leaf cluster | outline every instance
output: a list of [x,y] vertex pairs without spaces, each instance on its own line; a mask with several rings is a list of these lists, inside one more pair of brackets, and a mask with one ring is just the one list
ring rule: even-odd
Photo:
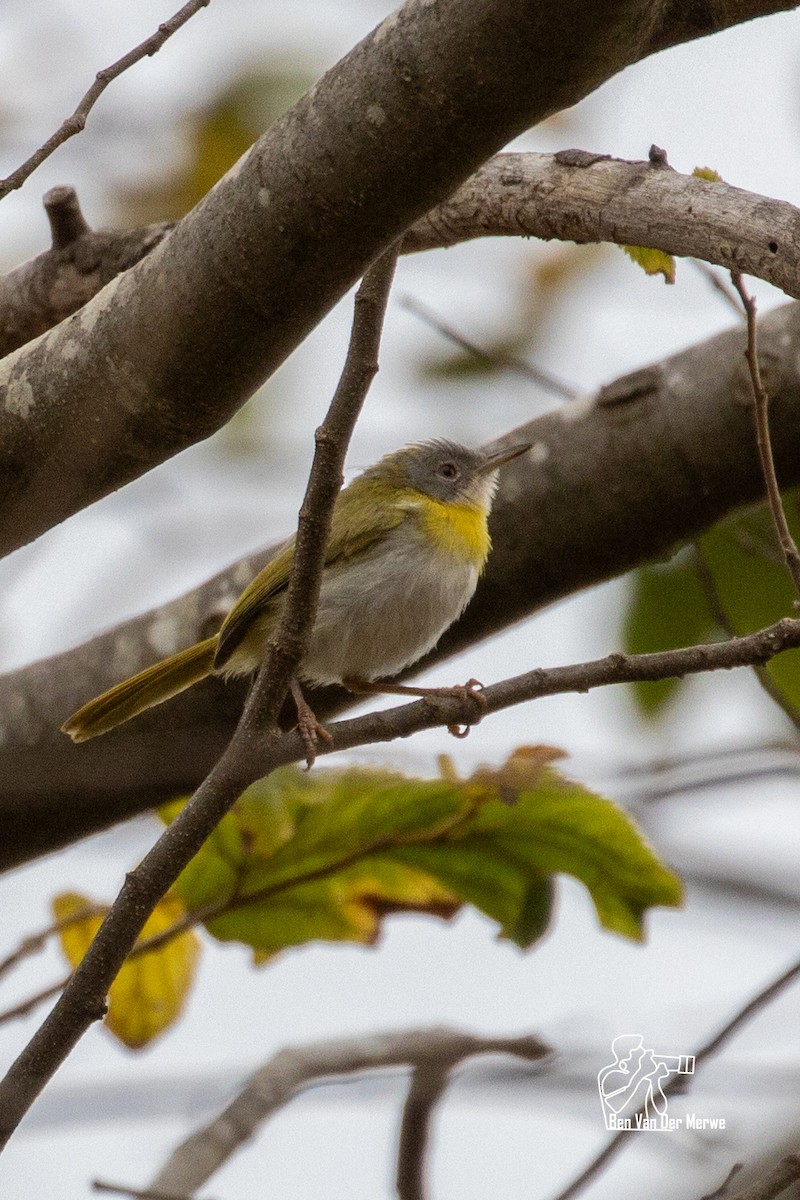
[[[375,944],[387,914],[412,911],[448,918],[469,904],[497,923],[499,936],[527,950],[547,931],[553,916],[554,876],[568,873],[586,885],[604,929],[641,941],[645,911],[655,905],[679,905],[681,882],[658,860],[630,819],[608,800],[563,776],[552,764],[561,753],[548,747],[522,746],[499,768],[481,767],[467,779],[459,779],[447,761],[439,778],[422,779],[374,769],[322,769],[310,774],[289,766],[251,787],[219,825],[151,917],[142,938],[110,991],[108,1025],[129,1046],[143,1045],[176,1020],[193,979],[200,943],[192,927],[202,924],[214,939],[249,946],[258,965],[283,950],[317,940]],[[61,933],[62,945],[73,967],[80,960],[102,918],[81,919]],[[87,899],[71,892],[53,902],[59,921],[84,907]],[[179,800],[161,810],[169,823],[185,802]]]

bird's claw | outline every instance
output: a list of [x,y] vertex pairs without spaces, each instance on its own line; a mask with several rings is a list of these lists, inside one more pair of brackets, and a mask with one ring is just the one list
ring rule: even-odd
[[296,680],[292,680],[291,689],[297,711],[298,721],[297,728],[304,746],[306,766],[309,771],[316,761],[316,752],[320,739],[330,744],[333,740],[331,734],[318,720],[315,714],[305,698],[299,684]]
[[461,739],[468,737],[472,725],[478,724],[488,709],[488,703],[483,693],[483,684],[475,678],[471,678],[464,684],[447,688],[435,689],[436,695],[444,697],[452,697],[464,701],[468,699],[474,702],[477,710],[474,719],[462,724],[452,724],[447,726],[448,732],[454,737]]

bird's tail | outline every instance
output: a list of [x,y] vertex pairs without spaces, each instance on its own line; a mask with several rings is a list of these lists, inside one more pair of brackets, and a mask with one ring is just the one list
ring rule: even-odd
[[76,711],[60,728],[76,742],[82,742],[109,731],[147,709],[168,699],[197,682],[212,672],[217,641],[214,636],[157,663],[105,692]]

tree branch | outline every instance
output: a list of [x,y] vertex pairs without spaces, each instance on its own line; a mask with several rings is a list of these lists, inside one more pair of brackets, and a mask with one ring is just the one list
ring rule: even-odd
[[[490,522],[494,548],[473,602],[417,670],[463,649],[564,596],[673,551],[676,544],[694,538],[734,507],[762,499],[763,483],[752,429],[750,380],[742,354],[741,325],[733,330],[610,384],[596,395],[534,420],[512,435],[535,444],[533,454],[504,469]],[[0,818],[3,826],[0,865],[7,867],[197,787],[230,738],[244,699],[244,686],[212,679],[104,737],[77,747],[57,731],[65,718],[89,697],[119,682],[121,655],[130,673],[213,632],[240,592],[266,560],[271,550],[235,564],[200,588],[81,646],[0,678]],[[771,391],[771,430],[777,467],[784,487],[800,483],[800,458],[796,451],[800,417],[800,305],[787,305],[766,315],[760,323],[760,361]],[[324,719],[354,702],[339,689],[308,694],[315,710]]]
[[757,331],[758,333],[756,301],[746,290],[740,271],[733,271],[731,275],[733,284],[741,299],[747,317],[747,345],[746,354],[753,392],[755,429],[761,467],[770,511],[785,564],[796,590],[800,596],[800,554],[789,529],[776,472],[769,425],[769,397],[762,378],[758,356]]
[[[646,245],[680,256],[702,255],[704,259],[764,279],[794,296],[800,295],[800,253],[797,233],[800,211],[788,203],[644,162],[622,160],[575,150],[557,154],[509,153],[494,156],[448,198],[415,223],[402,238],[401,254],[442,248],[483,237],[503,236]],[[0,279],[0,354],[6,354],[76,311],[119,272],[135,264],[175,226],[166,222],[123,232],[83,233],[65,258],[60,240],[53,248]],[[564,384],[518,360],[509,360],[508,365],[564,396],[571,391]],[[735,296],[704,262],[692,262],[740,312]],[[432,316],[416,301],[407,305],[430,321]],[[44,205],[56,193],[75,194],[63,187],[47,194]],[[459,338],[461,344],[480,356],[481,351]],[[448,337],[456,336],[440,322],[436,324]],[[81,271],[81,260],[91,265]]]
[[341,483],[341,475],[349,439],[377,367],[377,351],[397,256],[391,249],[368,270],[357,295],[350,343],[342,377],[317,438],[317,446],[298,527],[296,548],[288,585],[287,600],[262,669],[258,673],[232,739],[193,797],[136,868],[127,874],[124,885],[54,1007],[0,1082],[0,1147],[4,1147],[28,1108],[92,1023],[104,1015],[108,990],[156,905],[246,787],[261,775],[261,750],[270,761],[282,738],[274,723],[287,686],[313,626],[332,511]]
[[435,6],[409,2],[360,43],[260,140],[151,254],[105,288],[83,309],[0,364],[2,470],[0,474],[0,553],[19,547],[67,516],[219,428],[360,276],[371,261],[426,212],[442,201],[510,138],[554,111],[572,104],[625,66],[659,49],[762,14],[794,7],[794,0],[719,0],[709,7],[663,0],[611,0],[602,6],[578,0],[440,0]]
[[164,43],[201,9],[208,6],[211,0],[189,0],[167,21],[162,23],[155,33],[114,63],[98,72],[94,81],[81,99],[75,110],[47,140],[21,166],[0,182],[0,200],[14,190],[20,188],[27,179],[59,146],[83,130],[90,111],[110,83],[145,57],[152,56],[160,50]]
[[55,187],[46,192],[43,202],[50,223],[52,242],[50,249],[0,278],[0,358],[53,327],[87,303],[103,286],[146,256],[170,231],[174,223],[164,222],[137,229],[122,231],[93,231],[83,217],[75,191],[70,187]]
[[[0,1083],[0,1143],[4,1146],[28,1108],[92,1022],[104,1016],[106,993],[160,897],[166,892],[244,789],[276,768],[305,756],[305,747],[298,731],[282,734],[260,728],[254,716],[268,707],[269,697],[264,698],[269,673],[260,672],[230,744],[191,799],[134,871],[130,872],[121,891],[55,1007]],[[800,647],[800,620],[785,619],[757,633],[722,643],[636,656],[616,654],[584,664],[534,671],[483,689],[486,712],[495,712],[530,699],[571,691],[584,692],[598,686],[723,669],[765,661],[785,649]],[[321,754],[404,737],[421,729],[474,723],[474,700],[468,696],[436,697],[329,726],[330,741],[319,745]]]
[[457,192],[416,223],[403,238],[404,253],[440,248],[484,236],[533,236],[545,240],[643,245],[681,257],[699,258],[730,270],[739,270],[771,282],[792,297],[800,299],[800,211],[790,204],[731,186],[680,173],[660,162],[623,160],[580,150],[566,150],[553,154],[525,153],[495,155],[459,188]]
[[[695,1073],[707,1060],[720,1051],[741,1028],[756,1016],[790,985],[800,978],[800,961],[797,961],[750,1000],[711,1038],[695,1052]],[[620,1151],[628,1145],[631,1139],[638,1131],[633,1119],[634,1128],[622,1130],[613,1137],[587,1167],[571,1184],[558,1194],[555,1200],[571,1200],[585,1189]],[[661,1087],[666,1097],[685,1092],[694,1076],[686,1076],[675,1074]],[[645,1115],[645,1105],[638,1110],[637,1115]],[[772,1192],[764,1196],[780,1194]]]
[[242,1146],[256,1135],[260,1126],[315,1081],[332,1076],[341,1076],[397,1065],[448,1071],[466,1058],[482,1054],[509,1054],[534,1063],[551,1055],[552,1049],[535,1036],[481,1037],[442,1027],[396,1032],[319,1042],[282,1050],[249,1078],[238,1095],[220,1114],[178,1146],[150,1184],[153,1190],[177,1190],[191,1196]]

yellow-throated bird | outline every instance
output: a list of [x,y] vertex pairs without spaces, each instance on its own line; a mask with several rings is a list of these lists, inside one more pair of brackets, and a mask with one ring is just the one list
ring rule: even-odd
[[[472,596],[491,547],[487,524],[500,466],[528,450],[529,444],[515,445],[490,455],[441,440],[412,445],[390,454],[356,478],[339,494],[334,507],[317,613],[308,649],[297,670],[298,679],[317,685],[340,683],[357,692],[402,691],[419,696],[446,689],[415,689],[374,682],[394,675],[432,648],[446,628],[461,614]],[[265,661],[268,641],[282,615],[294,548],[294,536],[281,547],[240,596],[217,633],[126,680],[78,709],[61,728],[78,743],[106,732],[215,672],[227,676],[254,672]],[[302,695],[297,678],[291,682],[301,730],[310,761],[317,735],[327,736]]]

